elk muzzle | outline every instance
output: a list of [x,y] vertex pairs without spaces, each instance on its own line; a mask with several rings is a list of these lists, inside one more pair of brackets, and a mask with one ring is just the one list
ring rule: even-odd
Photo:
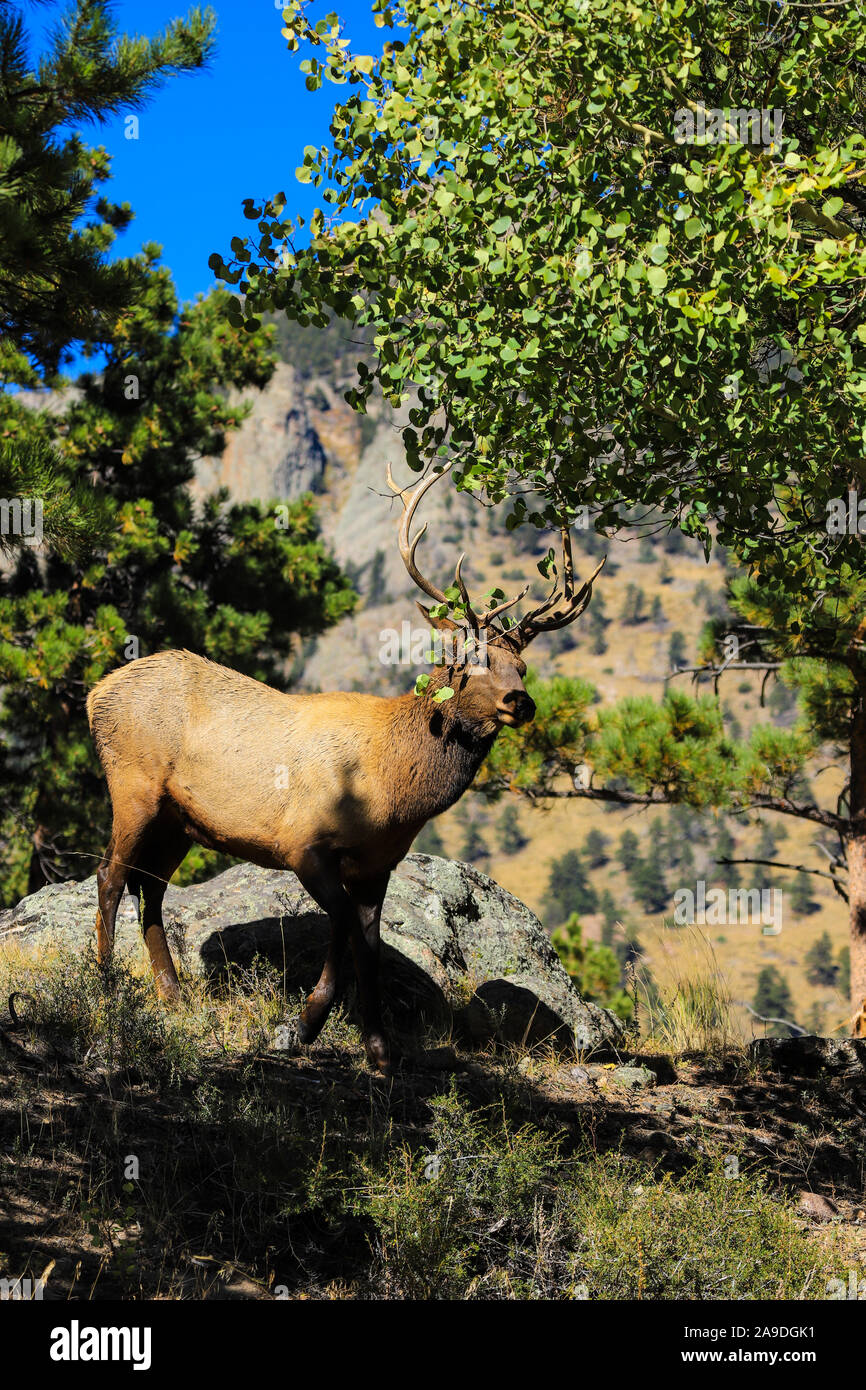
[[519,727],[533,720],[536,712],[536,704],[525,690],[511,690],[504,694],[496,706],[497,716],[501,723],[509,727]]

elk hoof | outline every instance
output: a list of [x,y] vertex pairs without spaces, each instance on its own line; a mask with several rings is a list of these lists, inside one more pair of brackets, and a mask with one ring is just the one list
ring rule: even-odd
[[297,1040],[302,1046],[307,1046],[313,1043],[317,1039],[322,1027],[322,1022],[312,1022],[305,1019],[302,1014],[298,1019],[296,1024]]
[[177,980],[166,979],[165,977],[158,977],[156,982],[158,998],[163,1005],[170,1007],[178,1005],[181,1000],[181,990]]
[[364,1041],[367,1058],[371,1067],[382,1075],[388,1077],[393,1074],[393,1065],[390,1048],[386,1039],[380,1034],[374,1034],[366,1037]]

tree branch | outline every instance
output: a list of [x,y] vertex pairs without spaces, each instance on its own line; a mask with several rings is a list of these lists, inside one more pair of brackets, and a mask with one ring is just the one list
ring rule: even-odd
[[829,879],[833,884],[835,890],[846,903],[849,901],[848,895],[833,873],[808,867],[801,864],[792,864],[771,860],[752,858],[722,858],[714,861],[721,865],[752,864],[780,868],[819,876]]

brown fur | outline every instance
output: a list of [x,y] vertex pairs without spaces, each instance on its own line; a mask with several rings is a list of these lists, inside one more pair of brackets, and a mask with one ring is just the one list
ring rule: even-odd
[[[378,917],[389,875],[426,821],[450,807],[470,784],[502,724],[521,722],[535,712],[520,678],[526,671],[518,652],[505,643],[488,645],[488,667],[438,670],[424,696],[380,697],[358,693],[285,694],[187,651],[169,651],[136,661],[107,675],[88,696],[87,709],[94,742],[106,774],[114,813],[112,839],[98,873],[100,904],[97,932],[100,960],[110,957],[117,906],[126,881],[143,908],[142,925],[161,997],[177,998],[177,979],[164,934],[161,911],[165,885],[193,841],[270,868],[293,869],[313,897],[339,922],[335,952],[302,1016],[301,1030],[309,1040],[318,1032],[333,1001],[339,957],[345,944],[358,936],[358,917],[371,919],[354,953],[361,956],[362,1008],[369,1052],[378,1066],[388,1065],[373,974],[378,952]],[[438,705],[431,695],[448,680],[455,697]]]
[[[170,651],[138,660],[106,676],[88,695],[89,726],[116,806],[127,788],[146,779],[144,794],[153,811],[180,823],[191,839],[270,868],[297,868],[310,844],[341,855],[345,875],[394,867],[423,824],[455,802],[468,786],[501,723],[487,693],[476,695],[476,685],[488,685],[487,673],[469,676],[453,700],[441,706],[412,694],[389,698],[357,693],[288,695],[187,651]],[[430,689],[444,683],[443,672]]]

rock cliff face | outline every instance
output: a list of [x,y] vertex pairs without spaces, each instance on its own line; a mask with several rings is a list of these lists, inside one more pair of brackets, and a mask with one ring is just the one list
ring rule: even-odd
[[[580,998],[536,916],[521,902],[471,865],[415,853],[402,862],[392,877],[383,911],[383,998],[397,1030],[412,1034],[421,1023],[451,1029],[464,1044],[486,1045],[493,1041],[552,1048],[567,1054],[594,1052],[619,1041],[623,1027],[611,1013]],[[248,964],[258,954],[284,969],[288,991],[308,990],[319,975],[329,936],[328,920],[293,875],[242,864],[205,883],[185,888],[168,887],[164,918],[176,952],[188,969],[219,977],[231,963]],[[97,899],[95,877],[82,882],[49,885],[0,915],[0,941],[22,946],[47,944],[83,949],[92,938]],[[118,917],[117,951],[143,951],[133,901],[125,894]],[[347,970],[348,1000],[352,998],[350,974]]]
[[197,482],[200,493],[225,485],[237,500],[281,498],[292,501],[307,491],[318,495],[325,491],[327,469],[351,470],[357,465],[360,427],[353,413],[331,385],[321,379],[307,385],[293,366],[280,362],[264,392],[239,393],[236,399],[250,402],[253,410],[237,431],[229,435],[226,450],[220,458],[202,460],[197,467]]
[[[342,398],[345,383],[322,374],[306,375],[289,363],[280,363],[266,389],[237,395],[252,406],[251,414],[229,439],[222,457],[200,460],[196,472],[196,492],[200,496],[226,485],[236,500],[293,500],[308,491],[316,495],[322,529],[340,564],[350,572],[367,603],[338,629],[323,635],[306,656],[300,689],[365,689],[385,693],[405,689],[411,682],[410,669],[387,667],[380,661],[381,631],[409,621],[422,628],[414,600],[420,596],[407,577],[395,543],[401,503],[387,489],[386,473],[389,460],[401,485],[416,480],[404,464],[400,432],[407,420],[380,403],[372,404],[369,416],[360,418]],[[447,583],[460,550],[459,537],[470,537],[482,518],[481,507],[443,487],[424,500],[424,518],[430,524],[419,554],[424,570],[441,583]]]

